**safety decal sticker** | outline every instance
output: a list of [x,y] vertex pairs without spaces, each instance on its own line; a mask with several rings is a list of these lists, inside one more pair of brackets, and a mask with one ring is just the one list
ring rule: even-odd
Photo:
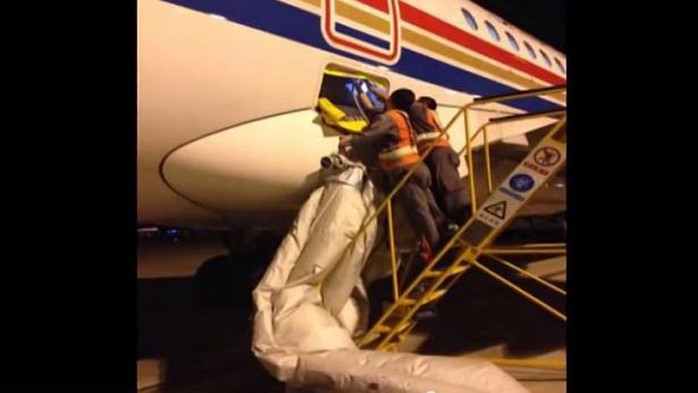
[[509,183],[510,188],[516,191],[521,192],[526,192],[532,189],[535,183],[533,177],[527,174],[520,173],[515,175],[510,178]]
[[545,146],[538,149],[534,154],[534,160],[537,164],[542,166],[549,167],[554,165],[561,160],[561,155],[560,151],[553,147],[549,146]]
[[524,161],[523,164],[524,167],[529,169],[543,176],[548,176],[550,173],[550,171],[537,165],[533,163],[528,161]]
[[500,219],[505,219],[506,213],[506,205],[507,207],[506,201],[501,201],[490,205],[483,208],[485,212],[486,212]]

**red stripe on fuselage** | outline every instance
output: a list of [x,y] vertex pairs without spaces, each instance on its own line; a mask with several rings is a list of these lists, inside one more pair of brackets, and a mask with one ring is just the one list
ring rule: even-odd
[[[399,2],[401,19],[454,43],[498,61],[504,64],[554,85],[567,83],[565,79],[498,47],[437,18],[406,3]],[[380,11],[388,12],[386,0],[356,0]]]
[[387,0],[356,0],[359,2],[367,5],[378,10],[382,11],[386,13],[388,12],[388,7]]
[[[394,27],[392,36],[391,49],[390,53],[388,54],[383,53],[364,45],[359,45],[351,41],[345,39],[340,36],[334,34],[332,27],[332,15],[335,13],[331,11],[332,0],[325,0],[325,8],[324,31],[333,43],[348,47],[360,52],[366,53],[381,59],[389,61],[394,61],[398,54],[399,45],[398,40],[398,29]],[[395,12],[391,15],[392,19],[392,25],[397,26],[398,24],[397,15]],[[392,1],[393,8],[395,8],[399,2],[399,0],[385,0],[387,5],[387,1]]]

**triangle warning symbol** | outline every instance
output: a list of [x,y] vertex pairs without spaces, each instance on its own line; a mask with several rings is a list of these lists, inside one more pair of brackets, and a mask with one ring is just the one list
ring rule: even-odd
[[506,201],[502,201],[495,203],[486,207],[484,207],[484,210],[488,213],[500,219],[504,219],[506,214]]

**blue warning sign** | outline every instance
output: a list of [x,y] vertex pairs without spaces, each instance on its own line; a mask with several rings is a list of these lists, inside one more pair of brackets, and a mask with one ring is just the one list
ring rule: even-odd
[[509,186],[514,190],[520,192],[524,192],[528,191],[533,188],[534,184],[534,179],[530,175],[526,174],[517,174],[512,176],[509,182]]

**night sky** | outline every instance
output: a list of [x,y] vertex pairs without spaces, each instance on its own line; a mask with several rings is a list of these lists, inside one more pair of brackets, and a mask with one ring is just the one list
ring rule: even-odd
[[529,33],[566,54],[566,0],[472,0],[477,4],[499,16],[511,24]]

